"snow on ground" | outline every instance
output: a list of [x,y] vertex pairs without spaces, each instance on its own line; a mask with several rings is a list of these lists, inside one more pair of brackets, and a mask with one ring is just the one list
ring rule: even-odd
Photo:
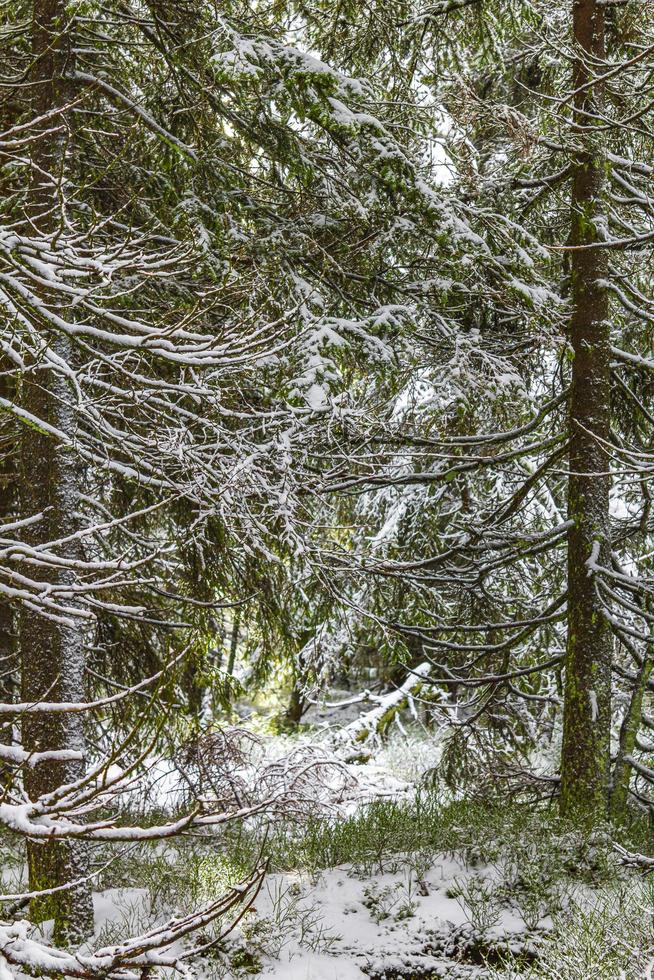
[[[367,980],[371,977],[426,975],[457,977],[484,976],[474,959],[481,945],[520,953],[530,948],[531,939],[521,918],[509,908],[495,909],[495,920],[481,931],[472,927],[465,904],[452,897],[457,885],[481,876],[491,880],[497,873],[495,869],[469,869],[458,859],[442,855],[435,858],[427,869],[413,867],[411,854],[398,858],[395,870],[362,876],[357,869],[346,865],[321,873],[315,880],[299,874],[273,875],[267,880],[254,908],[246,917],[242,932],[253,949],[259,947],[261,975],[278,980]],[[228,973],[227,978],[237,977],[238,973]]]
[[148,901],[147,889],[142,888],[117,888],[93,893],[95,936],[100,936],[104,932],[113,927],[126,926],[130,918],[137,917],[144,920],[147,915]]
[[[199,961],[194,972],[199,978],[242,980],[244,975],[257,975],[273,980],[368,980],[385,976],[423,976],[472,977],[485,975],[473,959],[481,935],[471,927],[465,905],[452,895],[457,885],[481,876],[490,880],[498,873],[492,868],[472,869],[455,857],[440,855],[433,858],[428,868],[417,867],[413,855],[397,855],[394,867],[382,873],[344,865],[312,876],[304,873],[270,874],[256,902],[228,942],[227,961]],[[145,889],[125,888],[109,890],[94,896],[96,945],[120,937],[120,931],[139,932],[148,920],[148,897]],[[483,931],[484,946],[525,949],[526,927],[518,915],[506,908],[496,910],[496,921]]]
[[[469,869],[457,857],[430,854],[427,859],[411,854],[384,857],[384,869],[344,866],[311,875],[301,872],[268,875],[256,904],[228,940],[227,961],[198,963],[197,975],[215,980],[240,980],[250,974],[277,980],[364,980],[385,976],[424,976],[427,969],[435,976],[472,977],[483,975],[472,954],[478,939],[464,904],[455,898],[456,885],[474,876],[496,874],[492,869]],[[362,762],[346,762],[332,751],[347,777],[336,801],[329,800],[331,814],[351,815],[363,804],[377,798],[409,799],[424,774],[436,764],[440,750],[440,736],[414,725],[409,729],[393,725],[388,737]],[[354,704],[338,711],[316,704],[310,713],[315,730],[297,735],[263,736],[260,746],[262,762],[275,762],[304,746],[308,751],[322,744],[330,752],[330,734],[353,722],[370,708],[369,704]],[[96,932],[105,932],[121,921],[131,924],[130,932],[140,931],[147,916],[147,897],[134,888],[96,895]],[[158,762],[150,768],[149,805],[170,805],[179,793],[179,775],[174,768]],[[504,907],[484,934],[484,942],[505,945],[525,936],[525,926],[520,917]]]
[[[372,980],[426,977],[471,978],[487,976],[480,963],[487,950],[528,952],[534,935],[507,902],[485,910],[482,902],[476,914],[488,919],[481,928],[460,890],[472,880],[489,882],[499,874],[495,867],[468,867],[461,857],[433,853],[423,854],[383,855],[383,866],[343,866],[315,873],[299,872],[268,875],[255,904],[228,939],[225,952],[198,962],[193,971],[200,980],[242,980],[247,976],[260,976],[269,980]],[[333,786],[324,784],[325,804],[331,814],[350,815],[370,799],[410,799],[424,774],[436,765],[441,747],[440,733],[424,730],[415,717],[410,729],[394,723],[383,742],[376,740],[373,751],[355,763],[344,759],[330,734],[357,720],[371,705],[358,703],[339,710],[315,705],[311,712],[314,731],[296,735],[264,735],[259,742],[257,765],[266,766],[301,750],[330,752],[345,774],[338,796],[332,794]],[[144,932],[154,924],[148,891],[142,888],[114,888],[95,895],[95,939],[92,944],[96,947]],[[175,804],[186,787],[174,765],[152,759],[146,800],[149,806],[167,808]],[[190,908],[166,909],[166,917]],[[541,931],[552,924],[543,919]]]

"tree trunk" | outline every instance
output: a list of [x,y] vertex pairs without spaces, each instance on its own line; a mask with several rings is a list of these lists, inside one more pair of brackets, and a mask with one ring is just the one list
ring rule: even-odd
[[[11,521],[14,516],[15,507],[16,465],[16,434],[14,421],[6,413],[0,430],[0,524]],[[17,676],[15,620],[13,604],[0,596],[0,700],[10,702],[14,699]],[[0,723],[0,742],[9,745],[13,742],[13,718]],[[0,396],[11,397],[12,388],[3,372],[7,366],[0,357]],[[0,793],[10,784],[12,777],[12,767],[0,763]]]
[[[33,426],[24,425],[21,440],[20,503],[22,516],[44,515],[24,532],[24,539],[29,546],[37,547],[75,532],[78,521],[81,473],[74,449],[62,446],[56,439]],[[19,618],[22,700],[32,702],[41,700],[75,702],[83,701],[86,630],[80,619],[65,623],[45,618],[23,605]],[[65,0],[34,0],[32,34],[32,108],[35,118],[67,103],[64,75],[71,52]],[[58,229],[58,214],[68,142],[66,130],[51,135],[44,132],[51,123],[45,123],[32,152],[33,174],[29,209],[32,223],[47,241]],[[29,413],[75,439],[76,419],[72,392],[64,375],[50,368],[34,366],[22,380],[21,403]],[[30,890],[47,889],[77,882],[88,874],[86,848],[82,842],[31,842],[27,846]],[[54,918],[54,942],[74,942],[92,931],[93,915],[90,887],[83,883],[33,900],[30,910],[34,922]],[[84,750],[83,717],[80,713],[43,713],[22,716],[22,743],[28,751]],[[84,775],[83,762],[48,762],[25,769],[25,790],[32,800]],[[50,347],[59,359],[71,366],[74,362],[71,340],[62,334],[50,338]],[[45,582],[61,585],[71,584],[76,576],[71,570],[48,568],[41,573]],[[59,547],[58,552],[72,558],[78,555],[76,544]],[[53,302],[46,294],[43,302]]]
[[306,709],[306,701],[303,693],[304,687],[301,677],[294,677],[288,704],[282,720],[282,728],[290,730],[296,730],[299,726]]
[[573,74],[574,112],[573,136],[579,148],[574,157],[571,214],[571,301],[570,342],[573,354],[570,405],[570,434],[568,500],[568,517],[573,523],[568,540],[568,624],[561,775],[561,813],[581,824],[592,825],[607,817],[609,787],[612,635],[597,594],[595,578],[588,564],[592,554],[602,564],[608,564],[609,534],[609,459],[602,441],[610,437],[610,372],[608,295],[602,283],[607,273],[607,251],[596,246],[603,209],[607,166],[601,143],[603,135],[582,131],[594,121],[589,117],[601,102],[601,91],[589,82],[601,69],[590,67],[594,60],[604,58],[604,8],[599,0],[573,0],[573,32],[577,52]]
[[234,615],[231,633],[229,653],[227,667],[227,676],[231,679],[234,674],[239,637],[241,610],[238,606],[235,610]]

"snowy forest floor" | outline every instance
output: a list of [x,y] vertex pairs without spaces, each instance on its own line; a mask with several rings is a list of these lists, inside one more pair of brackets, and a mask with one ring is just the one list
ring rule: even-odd
[[[210,980],[231,980],[258,975],[276,980],[385,980],[445,977],[546,978],[553,980],[634,980],[654,974],[654,878],[624,866],[615,848],[616,836],[610,829],[587,837],[560,823],[554,807],[501,800],[456,799],[422,777],[438,751],[437,735],[397,730],[372,760],[348,766],[348,786],[337,806],[266,824],[232,825],[223,831],[159,844],[130,846],[99,873],[96,883],[96,948],[128,938],[177,913],[195,908],[243,878],[264,853],[270,869],[255,904],[232,933],[194,965],[197,976]],[[4,890],[17,889],[24,876],[23,859],[8,837],[0,841]],[[651,828],[638,822],[619,839],[628,849],[645,852],[651,844]],[[295,744],[310,740],[269,736],[265,751],[282,756]],[[94,865],[101,869],[108,855],[96,852]]]

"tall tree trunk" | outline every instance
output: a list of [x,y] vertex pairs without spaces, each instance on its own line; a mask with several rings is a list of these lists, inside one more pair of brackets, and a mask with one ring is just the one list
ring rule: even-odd
[[242,610],[240,606],[235,608],[234,613],[231,630],[228,656],[226,670],[225,681],[223,685],[224,697],[226,703],[231,704],[234,697],[235,689],[233,681],[238,651]]
[[[15,423],[6,413],[3,423],[0,427],[0,524],[11,521],[15,511],[16,461],[16,438]],[[10,702],[14,699],[17,677],[15,620],[13,604],[0,596],[0,700]],[[13,387],[3,373],[7,366],[0,357],[0,397],[11,397]],[[13,740],[13,722],[11,718],[0,723],[0,742],[9,745]],[[10,766],[0,765],[0,792],[11,782],[12,770]]]
[[604,58],[604,7],[600,0],[573,0],[573,26],[576,55],[573,75],[574,99],[573,137],[579,148],[573,160],[573,182],[571,212],[571,301],[570,342],[573,353],[570,405],[570,435],[568,501],[568,516],[573,522],[568,541],[568,624],[561,775],[561,814],[589,826],[607,817],[609,781],[610,749],[612,635],[598,598],[595,581],[588,563],[593,554],[604,564],[608,564],[609,534],[609,461],[605,449],[610,427],[610,367],[608,295],[601,281],[607,277],[607,250],[593,246],[600,237],[598,226],[603,214],[607,165],[602,149],[603,134],[582,131],[594,122],[590,115],[601,103],[601,92],[591,80],[601,69],[591,67],[593,60]]
[[[20,501],[22,516],[43,515],[25,531],[25,543],[37,547],[75,532],[78,520],[81,474],[75,452],[35,426],[23,426],[21,445]],[[83,701],[86,629],[79,620],[64,623],[45,618],[23,605],[19,618],[22,700],[32,702],[43,700],[73,702]],[[37,118],[66,104],[67,94],[64,76],[70,56],[70,40],[64,0],[34,0],[32,34],[32,111]],[[54,134],[44,132],[52,123],[45,123],[39,139],[33,145],[30,220],[47,241],[56,233],[68,142],[66,128]],[[76,419],[72,391],[63,373],[35,365],[22,381],[21,405],[32,415],[75,438]],[[30,890],[47,889],[78,882],[88,874],[85,844],[78,842],[31,842],[27,844]],[[89,934],[94,919],[89,884],[82,883],[33,900],[30,911],[35,922],[54,917],[54,941],[71,943]],[[22,737],[26,750],[84,751],[83,719],[80,713],[42,713],[23,716]],[[25,770],[25,789],[31,800],[52,792],[61,785],[79,778],[85,770],[82,762],[49,761]],[[74,363],[71,341],[62,334],[52,337],[49,345],[58,358],[70,365]],[[51,568],[42,573],[47,582],[66,585],[75,580],[73,571]],[[69,557],[78,555],[75,543],[58,550]]]

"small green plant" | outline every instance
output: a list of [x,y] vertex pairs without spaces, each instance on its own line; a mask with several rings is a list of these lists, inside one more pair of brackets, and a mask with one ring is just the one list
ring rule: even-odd
[[573,899],[565,910],[554,916],[554,932],[537,940],[536,959],[529,967],[521,966],[517,972],[514,965],[488,968],[488,977],[496,980],[565,980],[644,980],[654,974],[654,882],[631,881],[593,894],[588,893]]
[[415,915],[416,907],[416,903],[410,899],[405,899],[400,904],[394,917],[399,921],[411,918]]
[[229,964],[232,970],[238,975],[257,975],[261,973],[263,969],[263,965],[261,959],[245,944],[241,944],[234,949],[229,958]]
[[420,882],[424,880],[428,872],[434,863],[436,853],[431,847],[424,847],[420,849],[406,854],[405,861],[406,865],[416,882]]
[[417,882],[410,869],[404,881],[382,886],[373,883],[363,888],[363,905],[369,910],[374,921],[378,924],[382,921],[392,917],[399,921],[407,919],[413,916],[417,907],[415,900]]
[[548,893],[535,888],[527,890],[516,892],[513,901],[527,928],[532,931],[536,929],[544,918],[553,912],[553,904]]
[[119,944],[132,936],[136,936],[145,932],[151,926],[151,917],[148,912],[147,904],[142,897],[132,897],[129,892],[125,895],[118,897],[115,903],[118,914],[117,918],[107,921],[99,931],[95,939],[95,944],[97,948]]
[[514,842],[507,855],[496,866],[497,874],[502,881],[501,890],[506,899],[507,905],[512,905],[520,915],[528,929],[535,930],[546,916],[551,916],[563,909],[568,901],[571,888],[570,882],[564,876],[555,850],[541,849],[533,839]]
[[245,917],[241,931],[248,947],[258,954],[278,958],[285,947],[292,942],[312,952],[327,952],[340,938],[325,927],[320,910],[317,905],[303,898],[300,886],[295,882],[288,883],[281,879],[274,879],[265,885],[270,908],[268,916],[259,916],[254,912]]
[[399,903],[400,899],[398,893],[400,889],[400,884],[380,886],[376,884],[371,884],[364,887],[363,892],[363,904],[370,912],[372,919],[378,924],[390,917],[393,911]]
[[466,879],[455,879],[451,893],[467,916],[468,920],[475,930],[483,933],[489,930],[499,922],[502,902],[496,886],[491,881],[478,875],[474,875]]

